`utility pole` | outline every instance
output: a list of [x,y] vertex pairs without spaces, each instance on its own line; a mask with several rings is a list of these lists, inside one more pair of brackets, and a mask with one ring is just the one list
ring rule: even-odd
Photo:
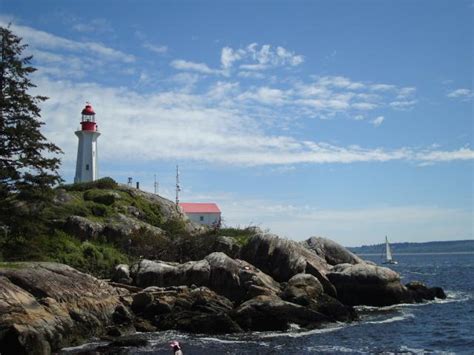
[[156,179],[156,174],[154,174],[154,193],[157,194],[158,194],[158,183]]
[[179,193],[181,190],[179,178],[179,167],[177,164],[176,169],[176,204],[178,207],[179,203]]

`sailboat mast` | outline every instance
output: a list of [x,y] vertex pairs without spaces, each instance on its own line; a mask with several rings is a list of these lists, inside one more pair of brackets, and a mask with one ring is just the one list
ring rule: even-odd
[[386,259],[387,261],[391,261],[392,259],[392,255],[390,247],[387,236],[385,237],[386,241]]

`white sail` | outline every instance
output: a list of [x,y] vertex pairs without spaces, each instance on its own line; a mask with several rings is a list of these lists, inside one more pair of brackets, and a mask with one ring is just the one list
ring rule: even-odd
[[390,246],[388,240],[387,235],[386,237],[386,260],[387,262],[391,262],[393,260]]

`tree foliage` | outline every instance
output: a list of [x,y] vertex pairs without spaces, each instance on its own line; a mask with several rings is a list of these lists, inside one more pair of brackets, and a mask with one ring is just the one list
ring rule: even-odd
[[30,65],[33,56],[23,56],[22,54],[28,45],[22,43],[22,39],[13,34],[9,28],[0,27],[0,183],[0,201],[9,197],[12,192],[24,197],[29,197],[41,195],[55,184],[61,181],[58,171],[60,161],[56,154],[61,152],[60,148],[48,141],[40,131],[41,126],[45,123],[41,121],[39,104],[48,98],[41,96],[34,96],[29,93],[30,89],[36,87],[28,77],[37,70]]

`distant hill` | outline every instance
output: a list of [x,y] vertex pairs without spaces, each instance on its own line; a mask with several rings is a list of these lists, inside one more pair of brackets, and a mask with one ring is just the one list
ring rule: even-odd
[[[474,240],[458,240],[456,241],[438,241],[419,243],[391,243],[392,251],[399,254],[406,253],[437,253],[460,252],[474,252]],[[377,244],[375,245],[364,245],[360,247],[348,247],[348,249],[357,254],[383,254],[385,246],[384,244]]]

